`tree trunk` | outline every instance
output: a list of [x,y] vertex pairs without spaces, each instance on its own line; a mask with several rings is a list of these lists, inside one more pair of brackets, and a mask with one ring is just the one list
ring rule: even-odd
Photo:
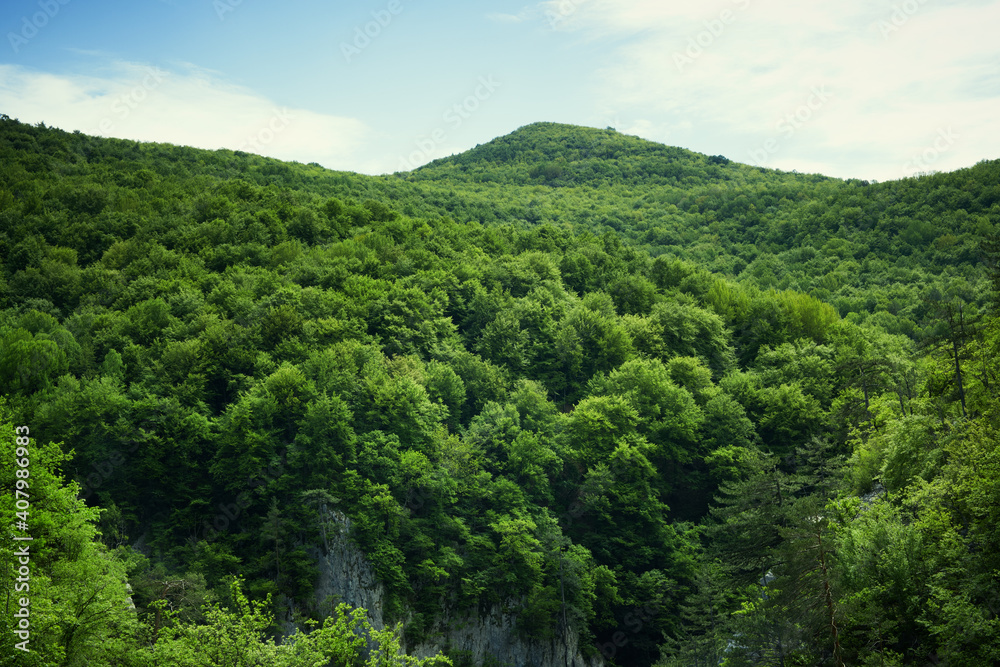
[[816,535],[822,578],[824,599],[827,609],[829,618],[829,622],[834,648],[834,656],[836,667],[845,667],[841,655],[841,648],[839,638],[839,633],[836,622],[835,610],[832,593],[830,585],[825,551],[823,547],[821,530],[817,523],[817,530]]
[[959,357],[958,343],[957,339],[953,338],[953,352],[955,365],[956,381],[958,388],[962,408],[963,418],[967,417],[966,403]]

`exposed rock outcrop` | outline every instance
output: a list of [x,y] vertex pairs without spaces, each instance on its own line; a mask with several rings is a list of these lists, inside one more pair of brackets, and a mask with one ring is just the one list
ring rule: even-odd
[[363,553],[349,538],[350,520],[342,513],[334,511],[327,514],[328,524],[331,528],[326,535],[325,553],[318,553],[319,567],[319,578],[316,590],[316,602],[322,608],[332,600],[334,607],[341,602],[366,609],[369,623],[378,631],[386,628],[382,612],[385,595],[384,585],[376,578],[374,569]]
[[[604,667],[604,661],[599,654],[584,659],[577,634],[571,630],[550,640],[542,641],[529,640],[519,634],[516,627],[516,615],[496,609],[488,615],[478,615],[466,613],[452,615],[445,609],[436,620],[427,640],[418,645],[406,647],[408,653],[420,657],[432,656],[446,648],[466,652],[476,665],[497,663],[514,667]],[[384,629],[386,624],[383,616],[385,589],[376,576],[374,569],[362,552],[349,538],[350,521],[342,512],[327,512],[326,546],[324,550],[316,550],[320,575],[316,590],[316,602],[322,606],[331,600],[366,609],[369,621],[375,629]]]
[[571,631],[547,641],[525,640],[516,630],[516,615],[495,610],[487,616],[464,615],[457,618],[449,618],[446,614],[437,620],[437,632],[432,640],[412,648],[410,652],[419,657],[431,656],[449,646],[469,653],[475,664],[482,665],[488,657],[500,664],[515,667],[603,667],[604,663],[599,654],[585,660],[580,650],[577,634]]

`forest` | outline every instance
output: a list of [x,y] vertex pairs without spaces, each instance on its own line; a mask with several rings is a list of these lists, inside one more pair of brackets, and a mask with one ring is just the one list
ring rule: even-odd
[[[607,666],[995,665],[1000,653],[1000,160],[881,184],[758,168],[605,130],[542,122],[407,173],[371,177],[241,153],[92,137],[0,116],[0,468],[6,537],[0,544],[4,588],[0,664],[33,666],[472,665],[462,645],[422,659],[405,651],[434,638],[440,617],[502,609],[516,616],[519,636],[539,643],[576,632],[585,658]],[[318,554],[336,526],[341,515],[386,590],[385,630],[335,599],[317,600]],[[25,651],[18,583],[23,545],[30,544],[30,652]]]

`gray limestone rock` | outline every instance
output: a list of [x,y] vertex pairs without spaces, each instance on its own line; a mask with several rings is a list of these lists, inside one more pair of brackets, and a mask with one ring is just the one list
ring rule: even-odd
[[[536,641],[524,638],[517,631],[515,614],[496,609],[484,616],[466,613],[454,615],[444,608],[436,620],[427,640],[418,645],[406,647],[408,653],[420,657],[431,656],[446,648],[468,652],[475,664],[480,665],[488,658],[513,667],[605,667],[600,653],[585,659],[580,648],[577,633],[571,630],[550,640]],[[385,590],[364,554],[349,538],[350,521],[344,514],[334,511],[327,513],[326,545],[314,552],[318,560],[320,576],[316,589],[316,600],[319,605],[328,606],[331,599],[335,605],[341,602],[366,609],[369,622],[376,629],[384,629],[386,625],[383,616]]]

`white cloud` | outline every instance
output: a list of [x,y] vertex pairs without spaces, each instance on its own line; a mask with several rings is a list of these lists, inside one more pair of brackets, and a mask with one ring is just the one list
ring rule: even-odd
[[[644,0],[575,0],[572,28],[591,40],[606,40],[613,53],[594,75],[594,93],[603,112],[645,119],[634,124],[644,137],[704,151],[725,151],[730,158],[746,163],[765,149],[765,165],[882,180],[903,177],[913,156],[929,152],[940,129],[961,137],[935,158],[932,168],[945,171],[1000,156],[1000,48],[994,34],[1000,19],[1000,1],[912,0],[897,3],[851,0],[819,6],[787,0],[718,0],[711,2]],[[818,102],[816,89],[829,92]]]
[[287,160],[316,162],[333,169],[359,169],[360,152],[372,131],[361,121],[282,105],[243,88],[223,82],[212,72],[189,65],[178,65],[169,70],[135,63],[113,62],[98,76],[62,75],[43,73],[12,65],[0,65],[0,96],[4,101],[3,113],[26,122],[41,122],[70,131],[79,130],[88,134],[177,144],[209,149],[230,148]]
[[518,15],[503,13],[491,13],[487,15],[487,19],[494,22],[501,23],[520,23],[524,21],[526,17],[523,15]]
[[516,24],[536,22],[553,31],[573,31],[587,26],[586,22],[579,22],[582,17],[579,10],[593,0],[548,0],[522,8],[517,14],[496,13],[488,14],[487,18],[495,22]]

